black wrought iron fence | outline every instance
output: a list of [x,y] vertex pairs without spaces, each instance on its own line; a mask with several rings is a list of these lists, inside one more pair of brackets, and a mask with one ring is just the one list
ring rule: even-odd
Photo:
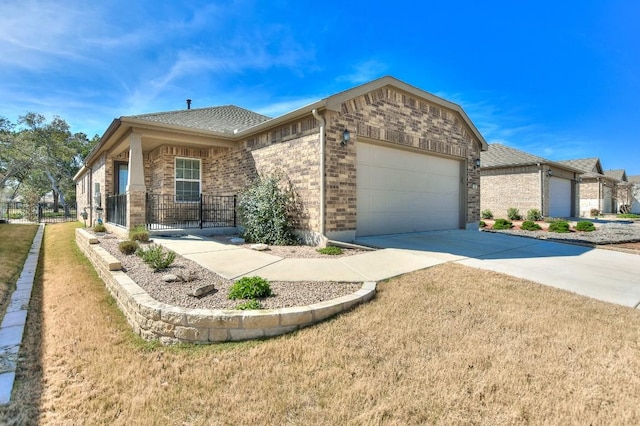
[[197,201],[191,202],[177,202],[174,195],[147,194],[146,205],[147,228],[151,230],[197,228],[236,227],[236,196],[200,195]]
[[126,227],[127,213],[127,194],[119,194],[117,195],[106,196],[106,220],[107,222]]
[[12,223],[31,223],[35,222],[48,223],[68,222],[77,220],[77,207],[75,203],[67,203],[64,205],[58,205],[57,207],[50,203],[41,203],[34,206],[30,206],[24,203],[18,202],[2,202],[0,205],[0,219]]

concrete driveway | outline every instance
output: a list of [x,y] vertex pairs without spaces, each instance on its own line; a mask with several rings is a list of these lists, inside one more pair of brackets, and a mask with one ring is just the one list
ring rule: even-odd
[[493,233],[457,230],[358,238],[357,242],[364,245],[382,248],[406,249],[425,252],[443,261],[455,261],[467,266],[499,272],[562,289],[604,301],[636,308],[640,306],[640,256],[626,253]]

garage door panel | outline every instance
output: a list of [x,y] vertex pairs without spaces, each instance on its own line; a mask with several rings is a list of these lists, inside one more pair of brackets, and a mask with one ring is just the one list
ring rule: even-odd
[[411,232],[459,228],[460,206],[460,165],[459,161],[369,144],[359,143],[357,156],[357,234],[361,236],[381,234]]
[[549,213],[551,217],[567,217],[571,216],[572,197],[571,194],[571,181],[568,179],[564,179],[556,177],[551,177],[549,181]]

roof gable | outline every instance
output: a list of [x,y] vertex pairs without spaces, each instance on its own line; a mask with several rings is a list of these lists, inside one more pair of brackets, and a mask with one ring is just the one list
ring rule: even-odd
[[595,157],[593,158],[576,159],[559,161],[560,164],[565,164],[583,171],[585,173],[590,173],[603,174],[603,170],[599,158]]
[[622,169],[617,169],[615,170],[608,170],[604,171],[604,175],[608,177],[610,177],[620,181],[627,182],[626,170]]
[[483,152],[488,148],[488,144],[482,135],[467,115],[460,105],[444,99],[390,76],[385,76],[375,80],[330,96],[324,99],[323,102],[328,109],[340,111],[344,102],[387,86],[390,86],[451,110],[459,114],[462,119],[467,126],[480,143]]

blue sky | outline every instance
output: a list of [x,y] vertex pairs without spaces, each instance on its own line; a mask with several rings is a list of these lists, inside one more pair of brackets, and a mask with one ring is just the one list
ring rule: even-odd
[[489,143],[498,142],[553,160],[599,157],[605,169],[626,169],[628,175],[640,175],[640,139],[636,126],[640,121],[640,3],[634,0],[578,1],[424,1],[420,2],[332,1],[317,2],[257,1],[178,1],[142,0],[91,2],[76,0],[3,0],[0,4],[0,115],[14,121],[28,111],[62,116],[75,131],[101,135],[115,117],[185,108],[185,99],[192,98],[194,108],[233,104],[274,117],[319,99],[388,74],[461,105]]

